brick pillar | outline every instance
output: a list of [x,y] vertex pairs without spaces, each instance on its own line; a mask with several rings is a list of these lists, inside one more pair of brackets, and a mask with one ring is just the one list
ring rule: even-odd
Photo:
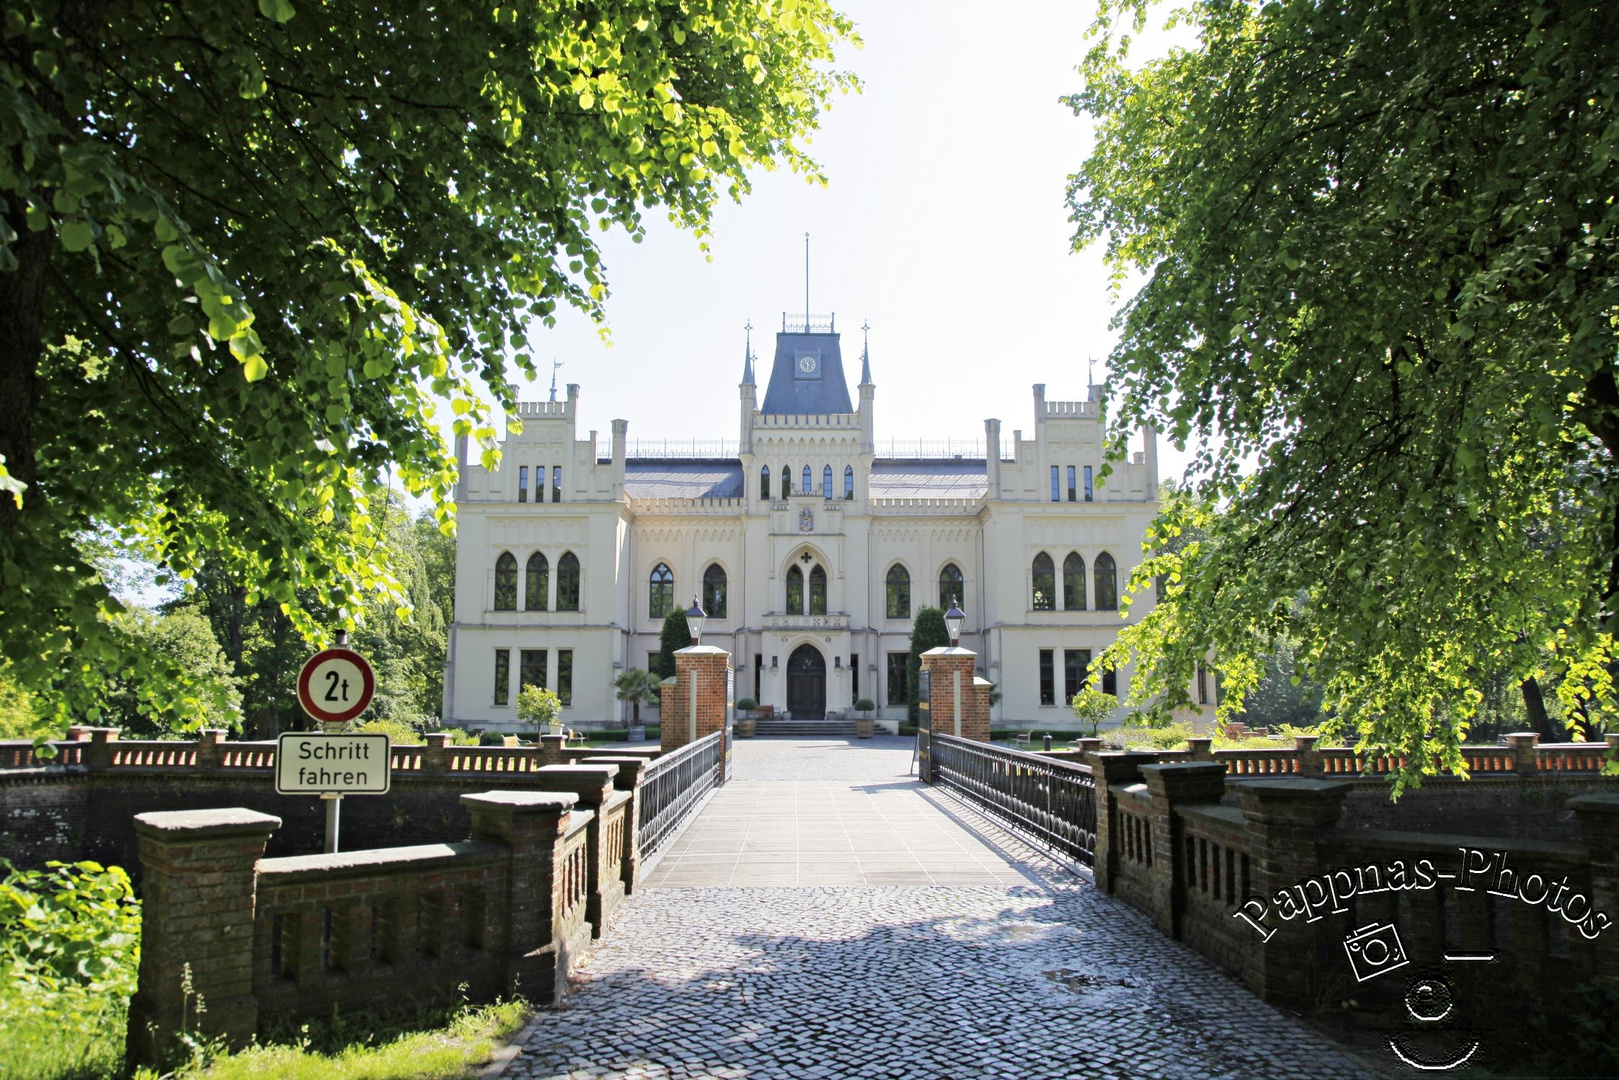
[[1210,762],[1214,760],[1212,750],[1212,738],[1204,736],[1194,736],[1187,739],[1188,750],[1187,759],[1193,762]]
[[199,732],[197,756],[197,768],[202,769],[215,768],[220,765],[223,755],[222,745],[225,741],[228,733],[225,729],[204,729]]
[[625,895],[621,873],[621,857],[610,866],[607,862],[608,847],[606,830],[613,818],[622,818],[624,799],[615,798],[615,779],[618,769],[615,765],[593,763],[543,766],[534,776],[546,790],[572,792],[578,796],[580,807],[593,811],[594,817],[587,829],[589,876],[586,917],[592,925],[592,937],[601,937],[608,921]]
[[570,792],[495,791],[460,796],[460,802],[471,815],[473,838],[506,846],[509,853],[505,919],[491,918],[491,924],[503,928],[506,938],[493,944],[503,960],[501,984],[545,1005],[558,1000],[564,991],[573,948],[561,930],[562,904],[556,895],[561,875],[556,872],[556,859],[577,795]]
[[1531,775],[1539,771],[1535,752],[1539,737],[1537,732],[1520,732],[1505,735],[1503,739],[1512,752],[1515,773],[1522,775]]
[[627,792],[631,797],[626,809],[626,831],[621,874],[626,894],[634,894],[641,859],[638,824],[641,801],[641,787],[648,764],[647,758],[613,755],[602,755],[585,758],[580,764],[613,764],[617,769],[613,784],[617,790]]
[[1180,805],[1218,803],[1225,790],[1226,768],[1222,763],[1202,761],[1146,764],[1139,767],[1152,801],[1150,807],[1153,851],[1157,854],[1153,862],[1153,920],[1156,927],[1168,936],[1179,938],[1182,918],[1186,902],[1187,875],[1191,870],[1182,847],[1182,829],[1177,812]]
[[[164,1066],[173,1058],[182,1029],[224,1039],[232,1046],[245,1045],[257,1031],[257,1003],[252,991],[253,933],[256,864],[281,819],[242,808],[144,813],[133,818],[142,868],[142,934],[137,992],[131,1000],[126,1047],[131,1063]],[[183,988],[184,970],[189,963],[193,993],[188,999]],[[206,1013],[196,1014],[197,997],[205,1000]]]
[[[727,710],[726,693],[730,654],[724,650],[709,646],[692,646],[674,653],[676,673],[672,681],[665,680],[661,708],[661,749],[667,753],[724,729]],[[696,687],[695,706],[695,741],[692,735],[694,711],[692,691],[694,677]]]
[[[1250,844],[1252,892],[1267,901],[1281,891],[1324,870],[1317,846],[1318,832],[1338,822],[1350,782],[1298,778],[1243,780],[1232,785],[1240,796]],[[1243,975],[1250,989],[1267,1001],[1309,1009],[1316,985],[1317,927],[1329,926],[1327,921],[1309,924],[1303,916],[1284,921],[1271,914],[1264,924],[1276,930],[1262,943],[1257,933]],[[1334,921],[1331,932],[1340,930]]]
[[1107,893],[1115,892],[1115,880],[1118,870],[1118,844],[1114,826],[1113,800],[1109,789],[1142,781],[1140,767],[1157,761],[1156,755],[1148,753],[1108,752],[1091,752],[1085,756],[1085,763],[1091,766],[1095,789],[1097,836],[1093,857],[1093,871],[1097,887]]
[[566,736],[561,734],[555,735],[548,734],[539,736],[540,756],[542,765],[553,765],[564,764],[566,760],[564,753],[566,742]]
[[1306,736],[1294,736],[1294,749],[1298,775],[1308,777],[1318,777],[1323,775],[1322,758],[1318,748],[1319,736]]
[[[1619,923],[1619,793],[1594,793],[1577,796],[1565,804],[1578,814],[1581,840],[1591,853],[1592,906],[1589,918],[1595,919],[1598,912]],[[1600,931],[1590,946],[1597,951],[1596,976],[1614,986],[1619,987],[1619,924]],[[1576,948],[1585,946],[1585,941],[1577,935],[1574,939]],[[1591,924],[1594,930],[1603,924],[1599,921]]]
[[960,687],[959,738],[989,742],[989,682],[976,677],[974,671],[977,653],[957,647],[938,647],[922,654],[921,663],[930,673],[930,711],[933,734],[958,735],[957,687]]
[[441,774],[449,770],[449,746],[450,734],[446,732],[434,732],[424,735],[425,746],[421,756],[421,771],[427,774]]
[[112,763],[112,742],[118,741],[121,728],[88,728],[83,730],[88,734],[90,746],[86,748],[83,757],[84,764],[91,770],[109,768]]

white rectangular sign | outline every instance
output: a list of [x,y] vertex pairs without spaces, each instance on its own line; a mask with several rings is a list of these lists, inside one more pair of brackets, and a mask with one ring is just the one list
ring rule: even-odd
[[279,736],[276,758],[276,792],[282,794],[380,794],[389,792],[391,758],[389,736],[380,733],[348,734],[284,733]]

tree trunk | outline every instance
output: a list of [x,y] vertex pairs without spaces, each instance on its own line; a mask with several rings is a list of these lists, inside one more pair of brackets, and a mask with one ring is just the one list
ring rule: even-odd
[[1557,731],[1546,710],[1543,693],[1536,679],[1532,676],[1521,683],[1521,688],[1531,729],[1539,735],[1541,743],[1553,743],[1562,741],[1562,733]]
[[[32,416],[38,402],[38,369],[42,351],[42,321],[46,281],[54,238],[48,231],[30,232],[19,210],[6,213],[5,222],[19,237],[11,247],[18,260],[18,269],[8,272],[0,271],[0,450],[7,472],[27,487],[22,496],[25,505],[39,498],[35,485],[37,474],[31,428]],[[20,525],[21,511],[9,493],[0,498],[0,532],[15,533]]]

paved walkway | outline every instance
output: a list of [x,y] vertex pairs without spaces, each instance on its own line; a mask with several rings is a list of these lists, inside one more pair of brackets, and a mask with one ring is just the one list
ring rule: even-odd
[[543,1015],[505,1076],[513,1078],[942,1078],[1173,1077],[1286,1078],[1367,1076],[1363,1067],[1318,1036],[1265,1005],[1196,954],[1158,934],[1143,917],[944,795],[907,778],[911,740],[793,742],[759,739],[738,744],[737,779],[720,791],[654,869],[651,883],[625,906],[611,931],[579,967],[566,1002]]

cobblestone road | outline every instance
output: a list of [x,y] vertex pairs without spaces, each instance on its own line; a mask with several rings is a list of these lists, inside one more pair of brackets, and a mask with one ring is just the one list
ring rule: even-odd
[[[1262,1003],[1193,952],[1163,938],[1138,914],[931,788],[914,796],[934,813],[980,831],[1021,873],[996,885],[649,888],[632,899],[583,965],[563,1006],[545,1013],[504,1075],[515,1080],[550,1078],[1002,1077],[1237,1078],[1354,1077],[1372,1075],[1320,1037]],[[763,740],[738,746],[738,780],[902,781],[909,762],[909,740],[803,746]]]

